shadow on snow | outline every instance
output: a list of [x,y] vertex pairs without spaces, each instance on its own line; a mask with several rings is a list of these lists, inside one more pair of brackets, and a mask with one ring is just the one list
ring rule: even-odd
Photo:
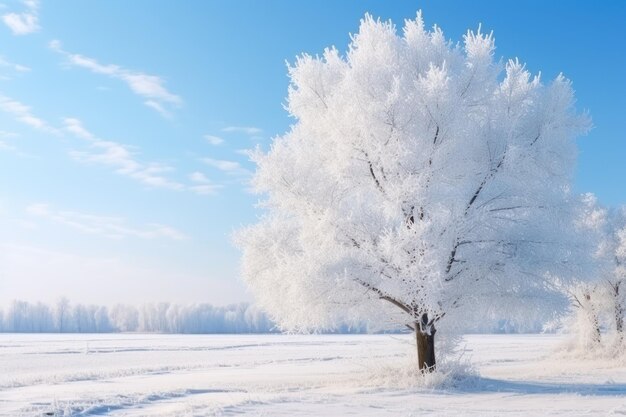
[[542,394],[573,394],[584,395],[607,396],[623,395],[626,394],[626,384],[622,383],[609,383],[599,384],[577,383],[547,383],[520,381],[511,381],[480,377],[471,377],[458,382],[460,382],[452,391],[456,393],[462,392],[467,393],[507,393],[523,395]]

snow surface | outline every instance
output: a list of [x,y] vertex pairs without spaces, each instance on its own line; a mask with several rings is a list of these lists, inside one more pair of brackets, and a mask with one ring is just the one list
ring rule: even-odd
[[541,415],[586,416],[626,415],[626,367],[619,367],[610,361],[590,362],[555,358],[553,352],[562,344],[563,335],[469,335],[464,338],[464,358],[469,359],[480,376],[471,376],[436,389],[420,387],[402,374],[414,354],[409,335],[246,335],[62,334],[0,334],[0,415],[5,416],[241,416],[441,416],[456,415],[479,416],[534,416]]

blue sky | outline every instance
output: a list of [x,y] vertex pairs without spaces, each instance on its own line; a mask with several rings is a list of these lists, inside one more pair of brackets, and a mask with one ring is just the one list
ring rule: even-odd
[[623,27],[626,15],[625,2],[375,1],[208,1],[204,2],[32,0],[5,2],[0,5],[0,255],[0,305],[14,298],[50,301],[64,294],[76,301],[100,303],[160,301],[227,303],[252,299],[238,279],[238,252],[230,243],[231,232],[259,216],[254,206],[258,198],[248,192],[247,180],[254,169],[243,152],[258,145],[264,148],[292,122],[282,107],[288,86],[285,63],[301,52],[319,53],[332,44],[344,50],[366,11],[399,25],[422,8],[427,25],[439,24],[448,37],[458,41],[468,28],[494,31],[498,57],[519,57],[533,73],[541,70],[544,81],[562,72],[573,81],[580,110],[589,110],[595,129],[581,140],[575,187],[578,192],[594,191],[602,203],[614,206],[626,203],[625,83],[622,72],[626,69]]

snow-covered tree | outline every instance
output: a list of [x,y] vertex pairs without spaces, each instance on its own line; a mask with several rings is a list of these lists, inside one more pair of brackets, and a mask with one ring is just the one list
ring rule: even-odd
[[569,318],[572,323],[570,326],[578,338],[579,347],[584,351],[599,347],[602,340],[601,335],[601,318],[605,300],[602,286],[597,283],[593,283],[579,282],[569,287],[568,294],[572,302],[573,311]]
[[[624,337],[624,315],[626,311],[626,207],[619,210],[610,210],[601,206],[594,195],[589,193],[582,196],[583,212],[578,224],[586,233],[587,238],[591,241],[595,241],[596,248],[594,255],[600,267],[597,275],[587,286],[589,295],[595,298],[593,305],[597,315],[602,315],[608,318],[607,326],[617,333],[618,340],[623,341]],[[574,305],[580,305],[578,301],[574,298]]]
[[55,330],[52,309],[48,306],[41,302],[37,302],[36,304],[29,306],[32,310],[31,314],[33,321],[33,327],[35,332],[54,332]]
[[584,280],[575,280],[563,286],[571,301],[570,315],[564,318],[564,323],[569,331],[577,336],[577,346],[581,355],[594,357],[598,354],[612,355],[623,353],[624,331],[624,316],[626,309],[626,209],[616,210],[601,206],[594,194],[588,193],[580,197],[579,214],[576,226],[585,236],[596,265],[594,271]]
[[575,114],[571,83],[560,75],[546,86],[517,60],[495,61],[493,35],[468,31],[461,46],[448,41],[439,27],[427,31],[420,13],[398,35],[392,22],[381,22],[365,16],[345,55],[330,47],[320,56],[301,55],[289,69],[291,81],[286,108],[296,121],[288,133],[275,139],[269,152],[252,154],[258,168],[252,184],[267,197],[263,203],[266,213],[259,223],[238,232],[235,239],[243,252],[242,274],[261,304],[284,329],[299,331],[331,327],[354,318],[405,325],[415,332],[420,369],[435,369],[435,329],[450,328],[470,321],[486,319],[492,312],[530,314],[547,305],[551,309],[564,298],[552,283],[583,275],[587,259],[572,221],[574,216],[569,189],[576,152],[575,137],[588,128],[588,118]]
[[139,313],[136,307],[122,304],[117,304],[110,310],[109,319],[113,327],[119,331],[124,332],[137,331],[139,320]]
[[576,280],[572,280],[563,284],[563,289],[570,299],[570,314],[564,319],[567,329],[578,338],[578,346],[583,352],[598,348],[602,340],[601,329],[608,296],[606,285],[610,270],[611,259],[609,253],[613,251],[611,239],[609,237],[609,212],[598,204],[596,196],[591,193],[586,193],[579,197],[578,215],[574,226],[584,234],[589,245],[591,254],[597,265],[592,275]]
[[79,303],[73,306],[72,310],[72,314],[73,320],[75,326],[75,330],[79,333],[90,332],[94,332],[96,327],[95,324],[95,312],[97,308],[96,306],[86,306]]
[[608,294],[611,301],[611,316],[614,322],[614,326],[620,341],[624,341],[624,334],[626,330],[624,327],[624,315],[626,312],[626,208],[622,208],[614,217],[611,226],[611,235],[613,244],[609,250],[613,248],[613,252],[608,256],[613,255],[613,263],[611,273],[607,281],[608,289]]
[[110,332],[112,329],[110,321],[109,316],[108,308],[104,306],[98,306],[94,313],[94,321],[95,327],[94,331],[99,333],[103,333]]
[[165,303],[147,303],[137,307],[129,305],[118,304],[111,309],[104,306],[72,304],[64,296],[56,304],[54,309],[41,302],[34,303],[18,300],[11,302],[6,309],[0,308],[0,332],[77,332],[82,333],[103,332],[129,332],[134,331],[172,333],[266,333],[274,331],[274,325],[263,311],[255,306],[244,303],[218,307],[206,303],[185,305]]
[[66,332],[71,331],[72,325],[72,320],[69,300],[65,297],[62,297],[57,300],[54,312],[54,320],[55,326],[58,330],[58,332]]

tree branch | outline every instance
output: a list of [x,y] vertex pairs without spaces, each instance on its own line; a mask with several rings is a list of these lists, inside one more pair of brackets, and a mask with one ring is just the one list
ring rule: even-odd
[[495,176],[503,165],[504,161],[506,157],[506,151],[505,151],[497,165],[489,171],[472,196],[467,205],[464,213],[465,217],[483,190],[489,180]]
[[[366,158],[366,162],[368,165],[369,171],[372,178],[373,179],[377,189],[384,195],[386,196],[386,193],[380,181],[374,171],[374,167],[373,163],[370,158],[368,153],[362,149],[358,149],[365,157]],[[383,172],[383,177],[385,177],[384,173]]]
[[388,295],[381,290],[366,282],[358,278],[353,279],[361,285],[367,289],[372,291],[378,295],[380,299],[387,301],[401,309],[409,315],[413,316],[413,312],[409,306],[398,300]]

